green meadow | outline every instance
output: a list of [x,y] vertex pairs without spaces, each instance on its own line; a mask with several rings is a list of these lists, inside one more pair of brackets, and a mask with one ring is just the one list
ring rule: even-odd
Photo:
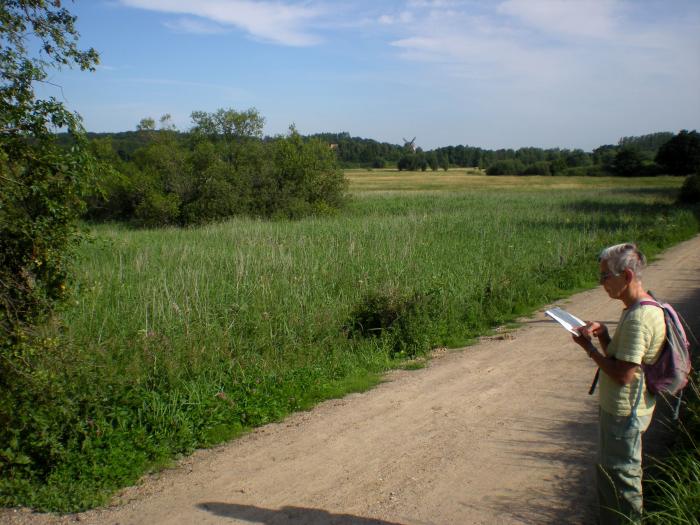
[[[682,178],[486,177],[478,172],[461,170],[432,173],[400,173],[391,170],[349,171],[350,193],[346,207],[337,214],[292,221],[265,221],[242,218],[191,229],[134,230],[117,224],[90,227],[89,240],[82,245],[70,289],[72,301],[42,333],[47,349],[33,365],[43,372],[45,393],[38,406],[34,397],[11,453],[20,459],[0,480],[0,504],[26,504],[44,510],[74,511],[104,503],[115,490],[137,480],[139,476],[199,447],[212,445],[324,399],[371,387],[389,367],[412,366],[434,346],[460,347],[498,326],[552,301],[596,284],[596,254],[606,245],[634,239],[650,256],[698,232],[698,220],[691,210],[673,204]],[[22,457],[44,457],[43,463],[21,462]]]

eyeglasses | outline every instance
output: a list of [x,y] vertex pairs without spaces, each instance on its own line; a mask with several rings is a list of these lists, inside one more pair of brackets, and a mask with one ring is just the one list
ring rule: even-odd
[[600,272],[599,277],[599,284],[603,284],[608,278],[613,277],[620,275],[619,273],[609,272]]

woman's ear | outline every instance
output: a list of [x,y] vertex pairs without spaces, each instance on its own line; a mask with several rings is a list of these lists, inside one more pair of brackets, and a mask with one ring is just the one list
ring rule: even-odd
[[635,275],[634,271],[627,267],[624,271],[626,284],[630,284],[631,282],[635,280],[636,275]]

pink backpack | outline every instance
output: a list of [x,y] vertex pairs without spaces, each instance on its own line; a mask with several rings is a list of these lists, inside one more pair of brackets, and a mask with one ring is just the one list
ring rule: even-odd
[[666,337],[657,360],[652,364],[642,364],[645,379],[647,388],[652,394],[665,393],[676,395],[687,385],[691,367],[690,345],[678,314],[670,304],[646,300],[637,304],[641,305],[652,305],[661,308],[664,314],[666,329]]
[[[647,292],[654,300],[643,300],[631,307],[629,311],[643,305],[650,305],[660,307],[664,314],[666,331],[665,340],[654,364],[641,364],[646,388],[653,394],[667,394],[678,396],[674,411],[674,419],[678,418],[680,406],[682,391],[687,384],[692,367],[691,363],[690,346],[680,316],[670,304],[658,302],[651,293]],[[640,384],[631,416],[636,416],[636,411],[640,401],[643,389]],[[599,377],[600,369],[598,369],[588,394],[593,394]]]

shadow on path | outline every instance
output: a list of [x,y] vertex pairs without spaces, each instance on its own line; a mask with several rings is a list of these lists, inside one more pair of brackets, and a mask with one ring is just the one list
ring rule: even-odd
[[[504,444],[503,450],[508,451],[513,465],[526,470],[531,462],[534,476],[541,476],[542,463],[551,465],[551,472],[544,472],[545,479],[549,486],[544,490],[529,493],[524,500],[522,491],[485,497],[481,506],[492,509],[495,516],[505,518],[507,522],[515,522],[558,525],[565,523],[593,523],[595,514],[595,486],[593,466],[595,461],[595,446],[591,446],[597,439],[597,417],[592,409],[589,413],[571,412],[554,420],[542,415],[511,422],[511,428],[507,437],[495,438]],[[555,444],[567,444],[562,447]]]
[[291,506],[286,506],[276,510],[241,504],[217,502],[205,502],[197,504],[197,507],[212,513],[218,516],[268,525],[288,524],[311,525],[402,525],[396,522],[390,522],[377,519],[361,517],[347,514],[336,514],[320,509]]

